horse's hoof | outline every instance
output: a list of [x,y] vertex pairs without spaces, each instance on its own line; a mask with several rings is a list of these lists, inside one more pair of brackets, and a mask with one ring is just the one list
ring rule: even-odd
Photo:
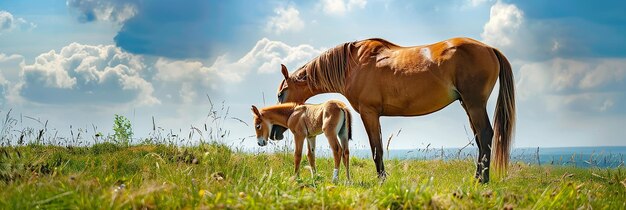
[[385,181],[387,177],[387,173],[384,171],[383,171],[379,173],[378,176],[378,178],[382,181],[380,182],[384,182]]
[[475,178],[479,183],[484,184],[488,183],[489,182],[489,178],[488,176],[484,177],[480,176],[476,176]]

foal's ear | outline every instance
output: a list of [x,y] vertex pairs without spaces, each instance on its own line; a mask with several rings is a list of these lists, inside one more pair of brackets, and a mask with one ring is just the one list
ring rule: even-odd
[[256,116],[260,117],[261,115],[259,111],[256,106],[252,105],[252,108],[251,109]]
[[289,76],[289,73],[287,67],[283,64],[281,64],[281,72],[283,75],[285,80],[288,80]]

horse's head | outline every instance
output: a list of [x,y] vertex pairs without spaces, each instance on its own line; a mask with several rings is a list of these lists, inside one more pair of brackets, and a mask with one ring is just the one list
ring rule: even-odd
[[293,102],[297,104],[303,104],[306,100],[314,95],[313,91],[311,89],[308,84],[307,79],[307,74],[304,68],[301,68],[293,73],[290,77],[288,70],[285,65],[281,65],[281,72],[284,78],[284,79],[279,86],[277,91],[278,103],[280,104],[282,103]]
[[[284,79],[280,84],[278,88],[277,95],[279,105],[280,104],[289,102],[293,102],[297,104],[303,104],[309,98],[314,95],[314,94],[309,87],[307,81],[306,71],[302,68],[294,72],[290,78],[287,67],[281,63],[281,72],[284,78]],[[277,140],[282,140],[284,137],[284,132],[288,129],[279,125],[273,125],[271,130],[270,139]]]
[[266,119],[263,116],[259,111],[256,106],[252,105],[253,119],[256,136],[258,143],[259,146],[266,146],[268,141],[269,134],[271,129],[271,123]]

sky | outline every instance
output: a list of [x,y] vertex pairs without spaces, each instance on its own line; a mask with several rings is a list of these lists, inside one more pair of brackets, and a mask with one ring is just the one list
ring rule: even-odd
[[[8,114],[18,120],[13,130],[47,128],[47,134],[70,139],[82,131],[84,141],[92,141],[96,131],[111,135],[114,114],[124,115],[131,120],[136,139],[153,136],[153,125],[167,135],[191,136],[192,142],[208,138],[210,128],[223,128],[227,133],[220,141],[240,148],[257,149],[250,108],[253,104],[261,107],[276,104],[276,90],[281,80],[280,64],[284,64],[292,71],[328,49],[345,42],[378,37],[406,46],[423,45],[455,37],[470,37],[500,49],[512,63],[516,89],[518,116],[514,147],[626,146],[626,15],[622,12],[626,5],[623,1],[610,1],[599,4],[592,1],[427,0],[423,1],[367,0],[251,1],[81,0],[1,0],[0,5],[0,117]],[[455,102],[439,112],[419,117],[381,117],[383,144],[391,149],[408,149],[430,147],[464,147],[472,138],[469,122],[459,103]],[[354,137],[350,147],[368,149],[368,140],[359,115],[354,111]],[[339,94],[322,94],[309,99],[306,103],[319,103],[331,99],[347,100]],[[497,86],[489,102],[488,111],[492,119],[497,91]],[[268,149],[290,143],[292,137],[272,145]],[[327,145],[325,137],[319,136],[320,147]],[[196,129],[202,131],[206,123],[209,129],[200,135]],[[214,121],[214,113],[226,117]]]

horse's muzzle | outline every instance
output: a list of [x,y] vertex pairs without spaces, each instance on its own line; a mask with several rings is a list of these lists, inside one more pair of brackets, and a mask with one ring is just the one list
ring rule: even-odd
[[270,139],[275,140],[282,140],[284,137],[284,132],[288,129],[279,125],[273,125],[270,134]]

